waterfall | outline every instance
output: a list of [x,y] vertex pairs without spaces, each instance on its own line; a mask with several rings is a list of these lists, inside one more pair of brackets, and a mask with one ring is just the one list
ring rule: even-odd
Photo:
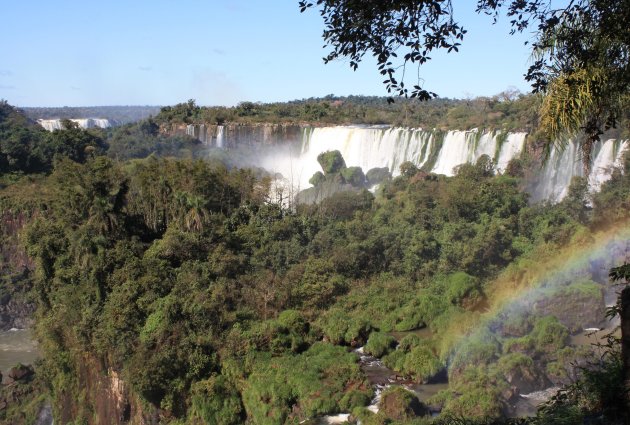
[[[85,129],[98,127],[99,128],[108,128],[112,126],[112,123],[108,119],[98,118],[81,118],[79,119],[70,119],[70,121],[77,123],[80,127]],[[62,119],[38,119],[37,121],[42,127],[48,131],[60,130],[63,129]]]
[[195,125],[191,124],[190,124],[186,126],[186,135],[190,136],[191,137],[196,138],[195,132],[196,134],[196,129]]
[[[583,170],[578,141],[570,141],[564,150],[552,149],[548,159],[540,171],[539,177],[535,181],[534,187],[530,190],[533,201],[548,200],[554,202],[562,200],[566,195],[573,176],[583,176]],[[628,141],[619,141],[611,139],[598,142],[593,145],[591,171],[588,180],[591,190],[595,191],[599,190],[603,182],[609,179],[613,168],[621,166],[624,151],[629,147]]]
[[[424,171],[452,176],[456,167],[465,163],[474,163],[481,155],[487,155],[495,161],[497,171],[503,173],[511,159],[519,158],[525,147],[526,133],[522,132],[505,133],[500,131],[486,132],[478,130],[441,132],[436,130],[393,128],[385,126],[337,126],[333,127],[308,127],[303,130],[302,146],[299,153],[289,159],[275,156],[265,165],[298,183],[301,189],[310,187],[308,181],[314,173],[321,170],[317,157],[322,152],[339,149],[348,166],[359,166],[366,172],[373,167],[387,167],[395,175],[399,174],[399,166],[406,161],[411,161]],[[559,201],[565,196],[572,177],[583,173],[577,142],[571,141],[563,151],[553,149],[548,160],[535,177],[530,190],[533,201],[544,200]],[[609,178],[613,167],[620,165],[623,152],[629,146],[627,141],[608,140],[596,144],[593,150],[592,171],[588,179],[592,190],[598,190],[602,183]],[[217,142],[218,147],[221,133],[218,129]]]
[[205,124],[201,124],[199,127],[199,139],[202,143],[206,144],[207,142],[207,131],[206,126]]
[[316,157],[322,152],[330,150],[340,150],[348,166],[359,166],[365,171],[377,167],[387,167],[397,174],[401,164],[406,161],[411,161],[421,166],[429,161],[438,133],[420,130],[382,127],[361,127],[340,126],[315,128],[305,130],[301,153],[296,163],[300,168],[300,178],[302,187],[308,187],[308,179],[316,172],[321,170]]
[[393,174],[398,174],[400,165],[409,160],[425,171],[453,176],[455,167],[464,163],[472,163],[484,154],[489,156],[495,160],[500,171],[504,170],[510,159],[518,157],[523,149],[526,133],[481,132],[477,130],[467,131],[450,131],[446,133],[425,130],[381,127],[360,127],[340,126],[309,129],[305,134],[300,161],[305,169],[303,174],[310,176],[319,169],[316,156],[322,152],[335,149],[341,152],[348,166],[360,166],[365,171],[375,167],[388,167]]
[[224,140],[224,126],[222,125],[218,125],[217,127],[216,146],[218,148],[223,148]]

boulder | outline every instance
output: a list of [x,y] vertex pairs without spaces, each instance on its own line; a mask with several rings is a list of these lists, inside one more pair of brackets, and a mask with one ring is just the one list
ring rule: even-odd
[[309,180],[310,184],[316,187],[318,186],[326,180],[324,175],[321,171],[317,171]]
[[566,286],[550,289],[539,299],[534,302],[532,310],[535,315],[542,316],[553,315],[565,326],[573,333],[578,332],[585,328],[594,327],[599,327],[602,323],[605,317],[605,305],[602,286],[590,281],[582,281]]
[[322,153],[318,155],[317,159],[323,170],[325,175],[336,173],[340,172],[343,168],[346,168],[345,160],[338,149],[333,151],[327,151]]
[[340,172],[346,183],[347,183],[355,187],[360,188],[364,186],[366,181],[365,175],[360,167],[349,167],[341,170]]
[[366,176],[367,181],[369,186],[373,186],[387,180],[391,179],[392,175],[387,167],[383,167],[381,168],[373,168],[367,171]]
[[34,374],[34,370],[32,366],[19,364],[9,370],[8,377],[13,381],[24,380],[30,378]]
[[405,421],[420,416],[428,415],[428,409],[418,399],[413,393],[401,387],[391,387],[383,391],[379,405],[379,411],[389,418],[398,421]]

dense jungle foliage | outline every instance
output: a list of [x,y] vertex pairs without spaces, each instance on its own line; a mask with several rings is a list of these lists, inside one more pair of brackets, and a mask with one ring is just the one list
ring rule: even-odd
[[[574,424],[601,415],[601,424],[617,420],[618,412],[601,409],[610,404],[611,381],[621,372],[615,350],[600,360],[586,347],[568,345],[576,319],[554,307],[579,310],[601,301],[601,288],[589,279],[568,280],[548,296],[563,301],[506,319],[497,332],[472,332],[496,289],[493,282],[504,273],[523,274],[535,264],[543,264],[567,245],[584,243],[591,231],[629,219],[630,177],[618,171],[591,200],[581,179],[575,181],[568,197],[557,205],[529,205],[527,195],[519,189],[519,177],[495,174],[488,158],[460,167],[454,177],[435,176],[408,168],[401,176],[383,183],[375,195],[367,191],[339,193],[319,205],[288,208],[269,199],[269,178],[259,178],[251,171],[198,160],[150,157],[122,162],[106,155],[120,135],[72,128],[45,134],[5,103],[0,114],[1,172],[0,204],[4,210],[25,210],[32,218],[22,241],[34,262],[33,296],[37,298],[36,331],[43,357],[36,372],[51,396],[57,418],[65,417],[62,408],[68,399],[79,400],[73,423],[93,421],[97,402],[87,396],[84,382],[86,363],[100,375],[119,374],[149,412],[154,410],[164,423],[259,424],[297,423],[326,414],[350,411],[365,424],[406,423],[456,423],[454,418],[469,417],[498,421],[509,409],[514,374],[533,388],[569,383],[577,372],[575,364],[590,358],[592,376],[613,378],[574,391],[538,414],[530,423],[552,423],[559,416]],[[442,408],[442,418],[416,417],[410,393],[392,390],[378,415],[365,409],[375,394],[352,349],[361,345],[398,374],[423,383],[447,369],[449,387],[425,403]],[[163,144],[150,119],[126,128]],[[472,334],[464,348],[457,344],[462,334]],[[29,174],[34,163],[40,175]],[[414,331],[429,329],[422,337]]]
[[[349,124],[388,125],[402,127],[449,130],[455,129],[468,130],[475,128],[489,130],[524,131],[531,133],[534,139],[540,140],[544,137],[539,130],[539,113],[541,98],[536,95],[528,95],[509,90],[490,97],[480,97],[464,100],[458,99],[438,98],[423,102],[413,99],[397,98],[396,102],[390,103],[386,97],[368,96],[341,96],[329,95],[323,98],[311,98],[287,102],[267,103],[242,102],[234,107],[216,107],[198,106],[192,99],[187,102],[161,108],[160,113],[155,116],[155,121],[161,125],[181,124],[214,124],[237,123],[244,124],[267,123],[304,123],[316,125],[340,125]],[[619,115],[616,126],[606,131],[605,137],[616,138],[628,138],[628,115],[627,111]]]
[[394,103],[389,103],[386,97],[366,96],[341,96],[329,95],[323,98],[312,98],[287,102],[267,103],[242,102],[234,107],[202,107],[195,104],[194,100],[172,106],[163,107],[155,118],[158,123],[209,123],[213,124],[236,123],[316,123],[324,125],[339,124],[386,124],[396,126],[423,128],[460,129],[483,128],[489,129],[530,130],[536,128],[538,97],[528,96],[515,92],[505,92],[492,97],[482,97],[466,100],[449,99],[445,98],[422,102],[401,98]]

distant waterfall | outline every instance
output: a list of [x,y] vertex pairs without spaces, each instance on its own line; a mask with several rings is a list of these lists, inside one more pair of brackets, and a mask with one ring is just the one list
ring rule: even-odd
[[524,147],[526,133],[512,133],[488,132],[482,133],[473,129],[473,131],[450,131],[445,134],[436,164],[429,171],[438,174],[453,175],[454,168],[465,163],[473,163],[484,154],[495,160],[497,171],[503,172],[510,160],[519,157]]
[[217,127],[216,146],[218,148],[223,148],[224,142],[224,126],[222,125],[218,125]]
[[[316,157],[324,151],[340,150],[348,166],[360,166],[365,172],[374,167],[388,167],[394,175],[399,174],[399,166],[406,161],[411,161],[424,171],[452,176],[457,165],[474,162],[482,155],[487,155],[495,161],[497,171],[504,172],[510,159],[519,158],[525,147],[526,133],[484,132],[476,130],[448,132],[401,128],[356,126],[304,128],[301,152],[289,160],[277,157],[272,159],[275,164],[274,170],[299,181],[299,187],[303,189],[311,185],[307,182],[314,173],[321,170]],[[559,201],[565,196],[572,177],[583,173],[577,143],[571,141],[564,151],[553,150],[549,159],[540,171],[536,173],[531,189],[532,200],[546,200]],[[610,177],[612,167],[619,165],[623,152],[628,146],[627,142],[608,140],[596,144],[593,151],[592,172],[588,179],[593,190],[598,190],[602,183]]]
[[524,146],[526,133],[510,133],[506,135],[499,132],[491,133],[483,133],[476,131],[452,131],[446,132],[411,129],[379,127],[339,127],[307,128],[298,165],[302,168],[302,184],[307,183],[312,174],[320,170],[317,157],[320,153],[329,150],[340,150],[348,166],[359,166],[365,171],[377,167],[388,167],[394,175],[398,174],[400,165],[409,160],[425,171],[449,175],[453,175],[455,167],[464,163],[476,161],[481,155],[486,154],[496,161],[498,169],[503,170],[511,159],[519,156]]
[[[553,150],[530,191],[534,201],[547,200],[555,202],[562,200],[566,196],[572,177],[577,176],[583,176],[583,170],[581,157],[578,144],[574,142],[570,142],[563,151]],[[591,190],[595,191],[599,190],[602,184],[611,177],[612,168],[621,166],[624,151],[629,147],[628,142],[610,139],[603,142],[598,142],[593,146],[591,172],[588,179]]]
[[[98,118],[83,118],[79,119],[70,119],[70,121],[77,123],[80,127],[85,129],[92,128],[108,128],[112,126],[112,123],[108,119]],[[42,126],[42,127],[48,131],[60,130],[63,129],[62,119],[40,119],[36,121]]]

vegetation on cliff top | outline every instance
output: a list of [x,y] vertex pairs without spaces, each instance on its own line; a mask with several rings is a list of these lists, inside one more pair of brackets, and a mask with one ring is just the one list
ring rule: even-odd
[[[548,308],[514,321],[507,332],[481,333],[462,350],[452,336],[470,331],[478,321],[485,302],[492,294],[494,279],[508,268],[517,274],[606,220],[628,220],[627,198],[610,195],[630,192],[630,178],[618,172],[589,205],[585,192],[576,190],[558,205],[529,205],[516,177],[494,175],[485,162],[461,166],[453,178],[430,176],[411,170],[383,184],[377,195],[358,203],[347,197],[337,196],[334,205],[306,206],[291,210],[268,201],[269,181],[244,170],[230,170],[213,163],[152,157],[120,163],[90,150],[81,157],[58,156],[48,177],[17,179],[0,192],[4,205],[29,205],[28,198],[39,199],[37,210],[23,240],[35,264],[34,293],[38,300],[36,330],[44,358],[39,372],[50,390],[58,418],[66,407],[79,420],[90,421],[96,403],[85,384],[85,355],[98,374],[114,369],[141,401],[132,408],[155,412],[166,422],[205,420],[220,423],[294,423],[319,415],[359,409],[369,403],[373,392],[349,347],[367,343],[366,350],[381,355],[394,370],[417,381],[426,381],[448,365],[450,388],[434,400],[447,414],[497,417],[505,413],[514,370],[519,369],[520,379],[537,389],[545,379],[564,380],[558,372],[574,358],[576,348],[561,349],[575,318]],[[563,282],[566,305],[594,294],[591,282]],[[429,337],[407,337],[395,344],[388,332],[414,330],[429,327]],[[589,414],[588,405],[575,414]]]

